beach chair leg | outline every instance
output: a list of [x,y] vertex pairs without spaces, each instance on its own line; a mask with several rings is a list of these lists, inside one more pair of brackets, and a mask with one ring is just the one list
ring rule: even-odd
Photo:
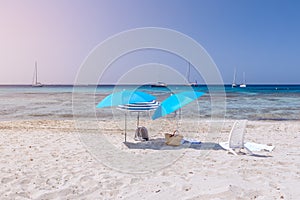
[[228,151],[233,154],[236,155],[238,155],[233,149],[229,148]]
[[126,139],[127,135],[127,115],[125,111],[125,134],[124,132],[125,138],[125,142],[126,144],[126,140],[127,138]]

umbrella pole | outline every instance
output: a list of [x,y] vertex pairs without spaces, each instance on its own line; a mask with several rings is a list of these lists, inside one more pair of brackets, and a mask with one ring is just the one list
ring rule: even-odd
[[127,112],[125,110],[125,141],[126,143],[127,130]]
[[179,120],[181,120],[181,113],[182,115],[181,111],[181,107],[178,112],[179,112],[178,119],[176,120],[177,124],[176,122],[177,130],[179,129]]
[[137,129],[139,126],[139,113],[141,112],[138,112],[137,119]]
[[176,130],[178,130],[179,124],[179,120],[175,115],[175,118],[177,118],[176,123]]

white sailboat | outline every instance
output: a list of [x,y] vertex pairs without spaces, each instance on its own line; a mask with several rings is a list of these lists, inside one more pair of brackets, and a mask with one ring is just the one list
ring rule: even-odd
[[191,66],[189,61],[189,63],[187,75],[187,81],[190,83],[188,85],[190,86],[197,87],[198,85],[197,81],[195,79],[195,82],[190,82],[190,74]]
[[240,86],[240,88],[245,88],[246,86],[245,73],[244,71],[243,73],[243,82]]
[[43,85],[39,82],[38,81],[38,75],[37,66],[37,62],[35,62],[35,68],[34,72],[33,79],[32,87],[42,87]]
[[232,84],[232,88],[237,87],[236,80],[236,69],[234,69],[234,75]]

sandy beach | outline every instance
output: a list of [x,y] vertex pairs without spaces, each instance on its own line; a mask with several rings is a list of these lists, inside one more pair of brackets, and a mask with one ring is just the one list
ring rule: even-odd
[[[133,173],[111,168],[97,156],[90,154],[75,128],[74,121],[34,120],[30,121],[9,121],[0,123],[0,135],[1,139],[0,150],[0,199],[7,199],[297,199],[300,195],[299,187],[300,179],[300,160],[299,145],[300,123],[296,121],[248,121],[244,140],[265,144],[272,144],[276,148],[271,152],[256,152],[259,156],[240,155],[235,156],[221,149],[209,148],[188,148],[183,150],[176,147],[170,151],[180,154],[178,158],[168,166],[162,169],[147,173]],[[159,153],[167,150],[150,148],[156,142],[165,145],[158,140],[163,138],[162,133],[148,130],[152,141],[144,143],[144,148],[131,148],[123,143],[124,136],[121,129],[104,121],[102,125],[107,139],[119,150],[142,157],[155,152]],[[227,140],[233,121],[226,121],[221,132],[215,142]],[[197,131],[200,141],[207,130],[207,122],[203,121],[199,125]],[[133,132],[128,130],[128,142],[133,141]]]

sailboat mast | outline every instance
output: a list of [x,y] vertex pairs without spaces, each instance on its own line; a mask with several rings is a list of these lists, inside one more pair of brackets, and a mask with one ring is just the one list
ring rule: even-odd
[[35,65],[33,77],[33,81],[32,86],[35,87],[42,87],[43,85],[39,82],[38,81],[38,74],[37,65],[37,61],[35,61]]
[[188,77],[187,78],[189,83],[190,81],[190,63],[189,61],[188,72]]
[[234,69],[234,75],[233,80],[233,84],[236,84],[236,69]]
[[36,85],[38,81],[37,80],[37,75],[38,77],[37,73],[38,75],[37,68],[37,61],[35,61],[35,77],[36,75],[35,79],[35,83]]
[[236,87],[236,69],[235,67],[234,72],[233,78],[232,87]]

